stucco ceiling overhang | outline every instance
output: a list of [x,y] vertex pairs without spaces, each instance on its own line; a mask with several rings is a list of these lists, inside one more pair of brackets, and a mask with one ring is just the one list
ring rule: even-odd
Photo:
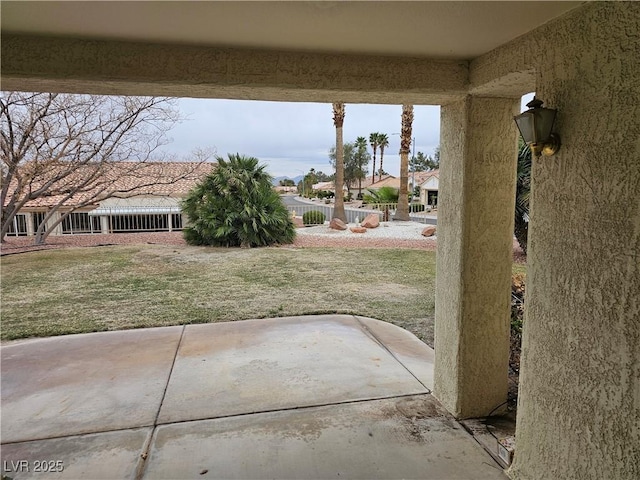
[[205,2],[147,1],[116,2],[96,1],[72,2],[56,1],[34,2],[2,1],[2,32],[7,33],[132,41],[169,44],[175,43],[222,47],[333,53],[421,57],[434,59],[471,60],[517,37],[581,4],[574,1],[462,1],[378,1],[372,2],[350,1],[217,1]]
[[[584,2],[245,2],[26,2],[2,1],[2,89],[88,93],[185,96],[319,102],[444,104],[460,98],[469,92],[469,61],[482,55],[576,7]],[[513,96],[529,91],[521,89],[528,79],[511,82]]]

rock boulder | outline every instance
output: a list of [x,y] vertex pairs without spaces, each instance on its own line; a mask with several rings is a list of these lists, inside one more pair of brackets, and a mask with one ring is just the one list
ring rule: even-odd
[[345,230],[347,229],[347,225],[341,220],[337,218],[334,218],[330,221],[329,228],[337,230]]
[[422,236],[429,237],[435,235],[436,231],[436,227],[434,226],[428,226],[424,228],[422,232]]
[[378,215],[374,213],[375,214],[371,214],[367,215],[361,223],[361,226],[367,228],[377,228],[380,224]]

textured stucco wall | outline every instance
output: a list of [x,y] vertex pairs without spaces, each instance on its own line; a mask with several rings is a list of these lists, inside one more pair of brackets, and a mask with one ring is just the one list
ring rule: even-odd
[[510,283],[515,185],[517,137],[512,118],[520,104],[512,99],[466,97],[463,101],[443,106],[441,113],[442,148],[441,157],[438,237],[439,247],[437,261],[435,342],[436,362],[434,395],[457,417],[470,417],[486,415],[506,400],[509,341]]
[[[460,348],[460,327],[462,314],[463,228],[462,215],[463,209],[464,175],[465,141],[467,134],[467,120],[468,100],[464,100],[441,107],[441,153],[438,208],[438,248],[437,261],[435,319],[434,336],[436,352],[434,379],[437,396],[447,409],[455,415],[459,417],[458,386],[458,352]],[[448,276],[444,272],[451,272]]]
[[163,45],[126,42],[52,38],[4,34],[2,38],[2,88],[6,90],[53,91],[139,95],[153,95],[319,102],[440,104],[463,97],[467,90],[468,68],[467,62],[407,58],[248,50],[182,45]]
[[534,160],[526,307],[516,439],[516,456],[510,475],[518,479],[560,478],[567,479],[640,479],[640,3],[598,2],[588,5],[472,63],[472,83],[482,83],[510,69],[536,68],[536,94],[550,106],[559,110],[557,129],[564,145],[556,156]]

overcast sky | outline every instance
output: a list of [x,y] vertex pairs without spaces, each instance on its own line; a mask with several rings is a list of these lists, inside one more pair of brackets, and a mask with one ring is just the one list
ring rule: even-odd
[[[255,157],[267,165],[268,172],[274,177],[283,176],[295,177],[312,168],[329,174],[333,172],[328,159],[328,151],[335,143],[335,131],[332,118],[331,104],[246,101],[237,100],[178,99],[178,106],[186,120],[172,130],[169,135],[173,140],[167,147],[168,151],[184,159],[196,148],[213,147],[218,155],[226,157],[228,153],[238,153]],[[384,158],[384,170],[393,175],[399,176],[399,135],[401,124],[401,105],[371,105],[347,104],[344,125],[344,142],[352,142],[359,136],[369,137],[372,132],[386,133],[390,139]],[[440,127],[440,106],[414,106],[413,134],[417,150],[431,156],[439,143]]]

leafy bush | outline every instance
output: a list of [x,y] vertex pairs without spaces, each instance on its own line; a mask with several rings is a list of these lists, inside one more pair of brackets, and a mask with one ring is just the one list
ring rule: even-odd
[[519,150],[517,162],[517,172],[516,195],[515,212],[514,233],[517,240],[524,253],[527,253],[528,224],[529,216],[529,204],[531,180],[531,174],[532,162],[531,151],[528,145],[523,144]]
[[509,362],[510,370],[516,374],[519,374],[520,368],[520,361],[522,338],[522,334],[524,311],[524,303],[526,275],[521,273],[512,274],[512,282],[511,293],[512,291],[511,308],[510,335],[510,355]]
[[327,190],[320,190],[316,192],[316,194],[317,198],[322,199],[329,198],[333,198],[335,197],[335,193],[331,191]]
[[526,278],[525,274],[518,273],[512,275],[512,291],[511,314],[511,328],[512,334],[521,335],[524,313],[524,306],[525,284]]
[[319,225],[324,224],[325,220],[325,216],[324,212],[312,210],[314,211],[309,211],[303,214],[303,225]]
[[399,189],[389,186],[385,186],[375,190],[368,189],[368,193],[364,193],[364,199],[365,203],[397,203],[399,196]]
[[258,158],[229,154],[227,161],[220,157],[216,157],[218,165],[202,182],[192,189],[182,203],[182,209],[188,219],[188,225],[183,232],[186,242],[192,245],[233,246],[252,247],[291,243],[295,237],[295,230],[287,210],[278,194],[273,190],[270,177],[264,170],[267,165],[258,165]]

